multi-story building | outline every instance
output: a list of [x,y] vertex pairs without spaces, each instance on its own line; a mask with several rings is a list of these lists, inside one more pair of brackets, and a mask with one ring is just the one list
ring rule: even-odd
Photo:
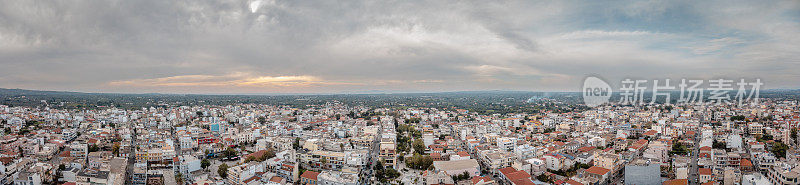
[[311,152],[311,157],[309,163],[312,164],[312,167],[319,167],[323,169],[341,169],[344,165],[346,158],[345,153],[341,152],[326,151],[319,150]]
[[396,146],[394,141],[384,141],[380,142],[380,151],[379,155],[380,157],[384,162],[385,167],[390,168],[395,168],[396,164]]
[[796,185],[800,184],[800,167],[796,167],[792,168],[779,166],[774,166],[768,171],[767,176],[770,182],[774,185]]
[[504,150],[498,150],[485,150],[478,152],[481,160],[481,164],[488,170],[495,174],[499,173],[499,169],[511,166],[515,158],[512,154]]
[[516,138],[508,137],[500,137],[502,138],[497,138],[497,141],[496,141],[498,148],[508,151],[514,151],[514,150],[516,146],[517,140]]
[[753,135],[757,135],[759,136],[763,134],[763,125],[759,123],[750,123],[748,126],[747,130],[749,134]]
[[131,182],[135,185],[146,185],[147,181],[147,176],[148,172],[146,163],[135,163],[134,166]]
[[251,162],[244,164],[239,165],[228,168],[227,172],[228,176],[228,181],[233,184],[244,184],[243,182],[248,179],[254,176],[259,172],[264,172],[265,168],[263,164],[255,161],[251,161]]
[[70,155],[72,157],[80,158],[84,158],[87,156],[88,152],[88,145],[85,143],[73,143],[69,145]]
[[305,171],[300,177],[300,184],[307,185],[317,185],[318,178],[319,172],[309,171]]

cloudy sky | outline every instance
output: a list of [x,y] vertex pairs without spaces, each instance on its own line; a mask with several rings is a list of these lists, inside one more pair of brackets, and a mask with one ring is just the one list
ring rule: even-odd
[[0,88],[13,88],[93,92],[234,94],[245,93],[437,92],[442,91],[490,90],[577,91],[586,75],[598,75],[613,82],[626,78],[656,79],[761,78],[767,88],[800,88],[800,1],[598,1],[342,1],[266,0],[232,1],[198,0],[176,1],[153,0],[81,1],[0,0]]

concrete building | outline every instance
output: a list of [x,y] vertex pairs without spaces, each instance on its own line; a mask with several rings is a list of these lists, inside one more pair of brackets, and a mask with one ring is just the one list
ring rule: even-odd
[[466,159],[468,160],[446,161],[434,161],[433,164],[434,168],[445,172],[449,175],[457,175],[462,174],[465,172],[471,176],[469,177],[476,176],[480,176],[480,166],[477,161],[478,160],[472,159]]
[[651,164],[649,165],[626,165],[624,171],[624,179],[625,184],[635,185],[650,184],[661,184],[660,169],[660,164]]
[[359,185],[359,178],[358,174],[350,173],[346,173],[339,171],[330,171],[326,170],[318,174],[317,179],[317,184],[320,185]]

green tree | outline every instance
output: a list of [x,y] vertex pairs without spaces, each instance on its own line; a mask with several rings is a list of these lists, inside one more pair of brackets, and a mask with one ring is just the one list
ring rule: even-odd
[[671,154],[684,155],[686,155],[688,152],[687,148],[681,142],[675,141],[673,143],[672,151],[670,151]]
[[408,159],[406,159],[406,166],[413,169],[424,170],[429,169],[433,163],[433,159],[428,155],[423,155],[415,153],[413,156]]
[[420,139],[416,139],[412,144],[413,149],[416,150],[413,152],[420,154],[424,154],[425,148],[426,148],[423,141]]
[[238,155],[238,152],[233,148],[229,147],[224,151],[223,152],[223,156],[226,158],[230,158]]
[[120,144],[118,143],[114,143],[113,147],[112,148],[112,153],[116,156],[118,156],[120,147]]
[[88,152],[96,152],[100,150],[100,149],[97,145],[93,144],[88,147]]
[[323,168],[327,168],[327,163],[328,163],[327,159],[323,157],[323,158],[320,159],[320,163],[322,164]]
[[227,173],[228,165],[224,163],[220,165],[217,171],[219,176],[223,178],[227,178]]
[[378,171],[382,171],[384,169],[385,163],[383,160],[381,160],[377,162],[379,163],[373,166],[373,170]]
[[295,139],[293,143],[293,147],[295,150],[299,150],[300,148],[300,138],[299,137],[295,138]]
[[545,182],[550,182],[550,180],[549,176],[545,175],[546,174],[543,174],[536,176],[536,178],[538,181]]
[[789,148],[788,145],[785,144],[781,142],[774,142],[771,151],[772,152],[779,158],[785,158],[786,156],[786,152]]
[[211,164],[209,160],[207,159],[203,159],[201,162],[201,166],[203,169],[207,169],[207,166],[208,168]]
[[463,173],[451,176],[451,178],[452,178],[454,182],[456,182],[469,179],[470,176],[468,172],[464,171],[466,172],[463,172]]
[[757,138],[757,141],[762,142],[764,142],[775,139],[773,137],[773,136],[767,133],[764,133],[762,136]]
[[725,143],[720,142],[715,139],[714,139],[712,144],[712,148],[717,149],[725,149],[726,147]]
[[384,171],[385,177],[387,179],[394,179],[400,176],[400,173],[395,170],[396,169],[390,168],[389,169],[385,169],[385,173]]
[[181,173],[180,172],[176,174],[175,177],[177,184],[181,185],[185,183],[183,183],[183,178]]

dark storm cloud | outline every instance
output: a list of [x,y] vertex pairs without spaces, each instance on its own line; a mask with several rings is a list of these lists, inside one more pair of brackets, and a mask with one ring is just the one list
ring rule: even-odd
[[605,74],[611,78],[634,76],[647,78],[700,77],[737,74],[744,70],[753,72],[747,76],[763,77],[770,87],[796,87],[799,63],[798,18],[798,1],[739,2],[731,3],[680,1],[666,3],[658,1],[634,1],[598,6],[597,2],[559,1],[292,1],[40,1],[0,1],[0,87],[13,88],[115,92],[237,93],[284,92],[343,92],[363,90],[376,90],[406,92],[498,89],[521,90],[571,90],[587,74]]

